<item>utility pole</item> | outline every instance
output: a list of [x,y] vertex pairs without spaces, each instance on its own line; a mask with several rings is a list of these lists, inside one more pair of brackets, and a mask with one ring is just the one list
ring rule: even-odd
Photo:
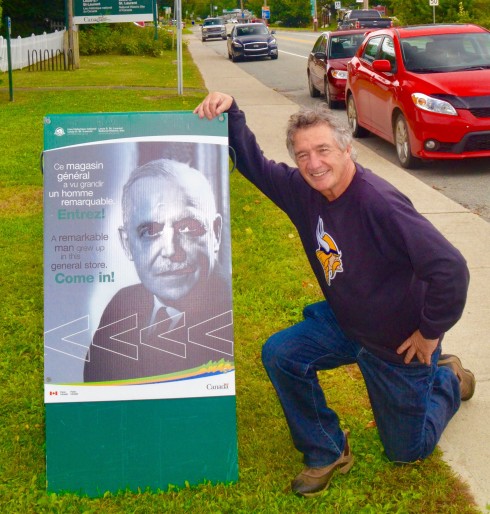
[[[67,15],[65,20],[67,24],[68,41],[67,43],[68,49],[66,53],[67,55],[67,62],[65,58],[66,69],[69,69],[70,59],[71,54],[71,59],[72,69],[78,69],[80,66],[79,54],[78,37],[75,37],[74,30],[73,18],[74,14],[73,5],[74,0],[66,0],[66,11]],[[65,51],[66,49],[66,39],[65,41]]]
[[183,69],[182,38],[182,7],[181,0],[176,0],[175,5],[175,11],[177,27],[176,26],[177,34],[177,91],[178,95],[183,95]]
[[71,50],[72,54],[72,58],[73,60],[74,50],[74,46],[73,25],[73,2],[72,0],[68,0],[67,4],[68,10],[68,42],[69,50]]

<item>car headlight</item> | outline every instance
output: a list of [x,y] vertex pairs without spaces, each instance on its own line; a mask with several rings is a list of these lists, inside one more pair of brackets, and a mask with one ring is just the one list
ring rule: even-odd
[[276,44],[276,40],[275,38],[271,38],[273,39],[269,40],[269,45],[273,45]]
[[243,47],[242,43],[241,43],[238,41],[233,41],[233,46],[239,48]]
[[346,80],[347,78],[347,71],[337,70],[332,70],[331,73],[334,78],[338,79],[342,79]]
[[427,95],[420,93],[413,93],[411,96],[415,106],[425,111],[448,115],[453,116],[458,116],[457,112],[453,106],[449,102],[431,97]]

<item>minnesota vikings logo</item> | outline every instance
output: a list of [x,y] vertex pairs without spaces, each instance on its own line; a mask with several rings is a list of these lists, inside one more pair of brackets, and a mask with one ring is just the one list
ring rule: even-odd
[[330,287],[331,280],[333,280],[336,274],[343,271],[341,256],[342,255],[332,237],[327,234],[324,230],[323,224],[323,220],[319,217],[316,234],[319,247],[316,251],[316,255],[323,268],[327,283]]

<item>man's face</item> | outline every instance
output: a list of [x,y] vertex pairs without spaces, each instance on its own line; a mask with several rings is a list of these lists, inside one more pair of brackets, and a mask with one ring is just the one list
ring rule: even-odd
[[344,151],[340,150],[329,126],[325,124],[319,124],[310,127],[298,130],[294,137],[293,144],[295,159],[300,173],[309,185],[321,193],[330,201],[335,200],[346,190],[352,179],[355,169],[355,165],[351,158],[351,151],[350,147]]
[[216,213],[211,190],[204,178],[188,177],[184,174],[178,178],[147,177],[136,180],[132,185],[129,192],[129,211],[127,215],[127,225],[120,229],[121,242],[129,258],[134,261],[136,270],[143,285],[164,303],[180,300],[190,293],[196,285],[207,278],[213,269],[219,248],[221,233],[221,217]]

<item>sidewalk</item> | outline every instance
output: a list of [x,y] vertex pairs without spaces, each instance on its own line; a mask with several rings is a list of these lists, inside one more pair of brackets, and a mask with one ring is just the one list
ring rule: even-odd
[[[490,304],[488,290],[490,282],[490,263],[486,256],[490,248],[490,224],[361,145],[355,142],[359,162],[390,182],[411,198],[416,208],[428,218],[453,244],[461,250],[467,260],[471,275],[471,281],[468,300],[462,319],[444,338],[444,352],[459,354],[464,365],[475,373],[477,384],[475,395],[469,402],[464,402],[444,433],[440,443],[446,462],[467,482],[482,512],[486,512],[486,504],[490,502],[490,385],[490,346],[487,341],[490,330]],[[248,124],[254,132],[266,156],[275,160],[292,163],[285,146],[285,128],[289,116],[298,110],[298,105],[265,86],[230,61],[218,55],[199,40],[196,35],[188,37],[190,51],[205,81],[208,91],[221,91],[233,95],[241,109],[246,113]]]

